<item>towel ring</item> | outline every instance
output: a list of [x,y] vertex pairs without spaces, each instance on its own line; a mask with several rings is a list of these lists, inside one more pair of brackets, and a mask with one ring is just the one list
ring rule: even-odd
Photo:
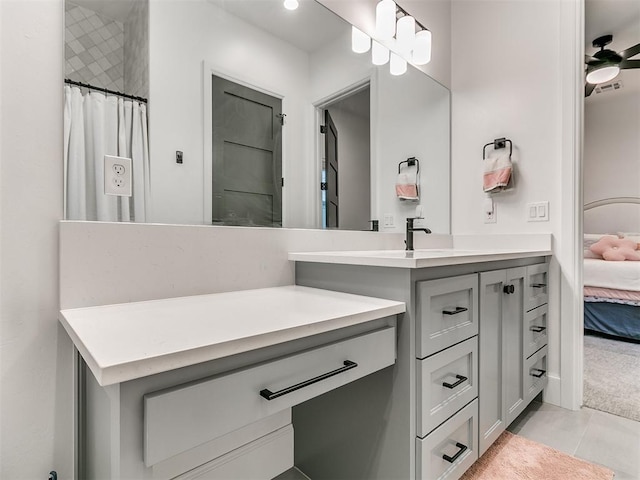
[[494,150],[506,148],[506,142],[510,143],[509,144],[509,159],[512,155],[512,140],[504,138],[500,138],[493,140],[495,141],[486,144],[483,148],[483,160],[486,159],[486,147],[493,145]]
[[416,174],[420,173],[419,172],[419,160],[415,157],[411,157],[406,160],[399,163],[398,168],[398,174],[400,174],[402,164],[406,163],[408,167],[414,166],[415,165],[417,169]]

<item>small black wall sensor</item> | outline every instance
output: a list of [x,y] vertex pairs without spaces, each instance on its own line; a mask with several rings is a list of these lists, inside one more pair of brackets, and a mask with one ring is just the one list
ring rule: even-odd
[[181,164],[183,164],[183,152],[181,151],[176,151],[176,163]]

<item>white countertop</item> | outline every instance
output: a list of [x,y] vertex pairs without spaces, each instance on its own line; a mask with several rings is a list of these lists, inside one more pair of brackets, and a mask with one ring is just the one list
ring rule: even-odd
[[101,386],[122,382],[297,339],[405,312],[405,303],[298,286],[279,287],[84,308],[61,310],[59,319]]
[[552,255],[551,250],[502,249],[463,250],[457,249],[424,249],[411,251],[399,250],[357,251],[305,252],[289,253],[288,258],[293,261],[323,263],[359,265],[404,268],[420,268],[453,265],[534,257]]

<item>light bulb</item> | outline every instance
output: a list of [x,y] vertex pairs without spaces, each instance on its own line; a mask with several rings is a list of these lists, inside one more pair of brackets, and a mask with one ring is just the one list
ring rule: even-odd
[[397,46],[400,52],[404,54],[409,54],[414,46],[416,34],[415,29],[416,23],[414,18],[406,14],[397,21],[396,34]]
[[396,19],[396,3],[392,0],[381,0],[376,7],[376,36],[381,39],[390,39],[395,35]]
[[415,38],[412,55],[412,62],[416,65],[424,65],[430,62],[431,58],[432,35],[429,30],[422,30],[416,33]]
[[620,69],[618,65],[613,66],[609,65],[592,71],[587,74],[586,78],[586,82],[592,84],[598,84],[607,82],[614,79],[619,73]]
[[299,4],[298,0],[284,0],[284,7],[289,10],[295,10],[298,8]]
[[358,53],[365,53],[369,51],[371,47],[371,38],[363,32],[354,26],[352,26],[352,48],[353,52]]
[[386,64],[389,60],[389,56],[390,52],[386,47],[375,41],[373,41],[372,46],[372,63],[375,65],[382,65]]
[[395,53],[391,53],[390,62],[390,71],[391,75],[395,75],[396,76],[404,74],[407,70],[407,62],[401,57]]

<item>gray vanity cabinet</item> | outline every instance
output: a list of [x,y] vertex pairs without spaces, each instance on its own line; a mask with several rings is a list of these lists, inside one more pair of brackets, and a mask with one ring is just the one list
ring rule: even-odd
[[[296,432],[296,465],[314,480],[384,480],[395,479],[456,480],[546,385],[546,275],[548,264],[545,256],[423,268],[399,268],[365,265],[335,264],[296,260],[296,284],[402,301],[407,305],[406,313],[398,318],[397,361],[393,367],[369,376],[367,382],[327,394],[293,408],[294,423],[313,435]],[[314,413],[320,408],[335,411],[336,422],[320,421]],[[360,385],[375,386],[378,395],[373,399]],[[360,407],[347,410],[348,400],[358,396]],[[318,450],[330,455],[334,462],[322,462]],[[382,415],[382,420],[374,420],[365,413],[370,410]]]

